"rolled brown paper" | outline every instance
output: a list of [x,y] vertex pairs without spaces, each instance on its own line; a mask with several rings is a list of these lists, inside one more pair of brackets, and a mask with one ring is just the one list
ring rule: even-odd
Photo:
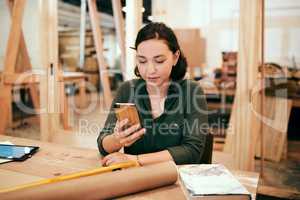
[[54,199],[58,200],[63,199],[105,199],[118,197],[134,193],[174,184],[177,180],[178,174],[176,165],[170,161],[141,167],[137,167],[96,175],[70,180],[48,184],[30,188],[0,194],[0,200],[6,200],[27,199],[34,200],[39,199],[49,200]]

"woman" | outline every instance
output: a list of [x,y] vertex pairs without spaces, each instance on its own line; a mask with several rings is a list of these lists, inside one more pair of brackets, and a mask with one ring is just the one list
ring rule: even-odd
[[[105,156],[102,160],[102,164],[107,166],[116,163],[132,160],[137,161],[140,165],[144,165],[171,160],[175,161],[176,164],[183,164],[200,163],[203,154],[208,126],[206,110],[207,110],[206,100],[201,89],[196,82],[184,79],[187,66],[186,60],[180,48],[174,32],[168,27],[162,23],[150,23],[141,29],[138,34],[136,40],[135,45],[137,65],[134,73],[140,78],[123,83],[120,87],[114,100],[109,114],[104,127],[97,140],[100,153]],[[113,109],[114,103],[126,103],[128,102],[136,104],[140,117],[141,124],[135,125],[125,129],[127,120],[118,122],[114,113]],[[124,147],[124,153],[120,153],[119,150]]]

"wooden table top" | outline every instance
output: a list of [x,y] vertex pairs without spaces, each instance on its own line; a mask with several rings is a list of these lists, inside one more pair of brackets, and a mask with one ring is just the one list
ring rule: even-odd
[[[40,180],[45,178],[49,178],[61,175],[64,175],[90,169],[101,167],[100,156],[97,150],[78,148],[51,143],[7,136],[0,136],[0,142],[9,141],[18,145],[26,145],[39,146],[40,148],[38,152],[29,159],[23,162],[13,162],[2,164],[0,164],[0,188],[5,188]],[[185,199],[185,195],[179,180],[177,183],[173,185],[131,195],[120,198],[123,199],[169,199],[172,193],[172,199]],[[259,178],[257,173],[236,171],[231,171],[236,178],[255,196],[257,188]]]

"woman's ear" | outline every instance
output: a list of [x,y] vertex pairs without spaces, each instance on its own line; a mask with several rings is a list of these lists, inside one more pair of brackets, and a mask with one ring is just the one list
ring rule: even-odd
[[173,55],[173,65],[174,67],[177,63],[180,56],[180,50],[177,50]]

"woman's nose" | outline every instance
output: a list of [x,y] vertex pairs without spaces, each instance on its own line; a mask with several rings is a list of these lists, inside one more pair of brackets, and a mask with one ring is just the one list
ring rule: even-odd
[[149,74],[154,73],[156,71],[155,64],[154,66],[153,62],[149,62],[147,69],[149,70],[147,70]]

